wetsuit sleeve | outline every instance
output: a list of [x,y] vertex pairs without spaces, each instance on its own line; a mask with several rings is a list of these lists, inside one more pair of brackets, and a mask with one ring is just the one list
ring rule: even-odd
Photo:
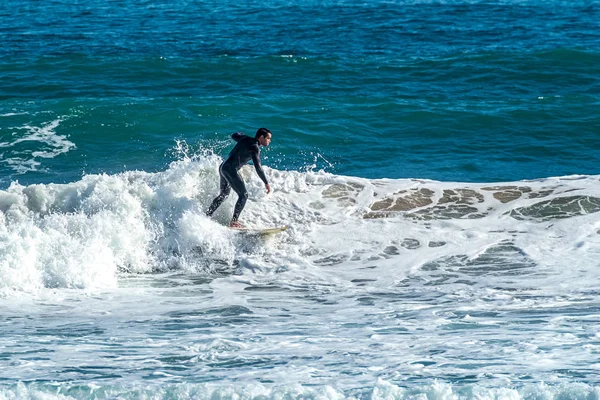
[[244,135],[240,132],[236,132],[231,135],[232,139],[236,141],[237,142],[241,141],[240,140]]
[[265,174],[262,168],[258,149],[253,149],[252,148],[251,153],[253,164],[258,175],[265,185],[269,183],[268,182]]

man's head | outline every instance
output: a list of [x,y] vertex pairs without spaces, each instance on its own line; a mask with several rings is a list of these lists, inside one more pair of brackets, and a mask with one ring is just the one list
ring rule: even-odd
[[268,146],[270,144],[272,135],[270,131],[268,129],[264,128],[259,128],[256,133],[255,137],[258,141],[260,145],[264,146]]

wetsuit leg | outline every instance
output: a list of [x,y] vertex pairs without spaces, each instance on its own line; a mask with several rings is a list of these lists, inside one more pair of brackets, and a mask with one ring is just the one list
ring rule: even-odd
[[235,205],[233,214],[232,221],[237,221],[246,203],[248,197],[248,193],[246,189],[245,185],[239,174],[236,169],[228,168],[223,168],[222,172],[227,180],[232,189],[238,194],[238,199]]
[[220,192],[216,198],[212,202],[206,213],[207,216],[211,216],[218,208],[229,194],[231,190],[231,187],[228,181],[224,175],[222,169],[222,165],[219,169],[220,179]]

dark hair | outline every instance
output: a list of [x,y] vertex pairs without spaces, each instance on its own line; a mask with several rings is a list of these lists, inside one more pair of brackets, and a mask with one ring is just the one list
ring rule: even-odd
[[269,130],[265,128],[259,128],[256,133],[255,138],[256,139],[260,138],[262,136],[267,136],[267,134],[271,134],[270,130]]

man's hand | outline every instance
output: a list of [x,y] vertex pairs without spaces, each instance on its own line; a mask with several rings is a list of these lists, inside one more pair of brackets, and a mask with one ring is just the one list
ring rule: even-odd
[[265,186],[267,194],[269,194],[271,191],[270,185],[269,184],[265,184]]

